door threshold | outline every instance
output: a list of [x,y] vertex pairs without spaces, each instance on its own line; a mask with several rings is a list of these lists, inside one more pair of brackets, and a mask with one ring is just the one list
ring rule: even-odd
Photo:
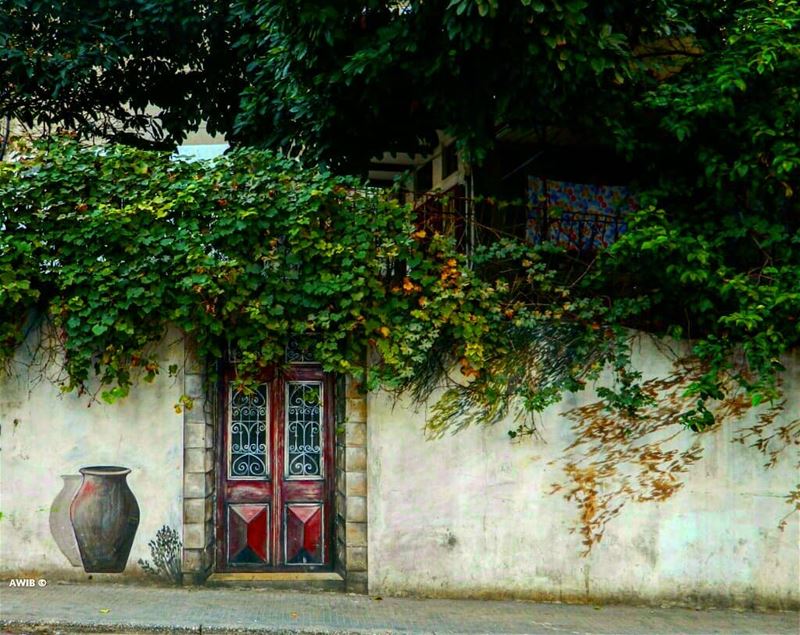
[[212,586],[245,587],[255,587],[281,590],[345,592],[345,582],[342,576],[334,572],[273,572],[257,573],[237,572],[233,573],[223,572],[215,572],[208,577],[205,584]]
[[214,582],[239,581],[318,581],[323,580],[340,581],[344,581],[343,577],[336,572],[325,571],[321,572],[216,572],[210,575],[207,581]]

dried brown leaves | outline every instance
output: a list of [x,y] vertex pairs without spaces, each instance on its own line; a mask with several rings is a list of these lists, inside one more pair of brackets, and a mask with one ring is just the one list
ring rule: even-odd
[[[674,370],[668,377],[648,381],[643,384],[644,391],[655,399],[655,405],[646,408],[635,418],[608,411],[602,401],[568,411],[564,415],[571,421],[575,439],[567,448],[563,456],[551,463],[560,466],[566,482],[553,484],[552,493],[561,492],[564,498],[578,505],[579,521],[572,530],[581,534],[586,556],[602,538],[607,524],[630,502],[666,501],[684,486],[682,476],[703,457],[702,436],[740,419],[749,407],[747,398],[739,393],[713,406],[717,424],[704,433],[692,435],[682,424],[680,417],[692,404],[684,395],[687,387],[702,374],[702,368],[695,361],[684,359],[675,363]],[[749,443],[770,458],[764,467],[773,467],[786,447],[800,443],[800,418],[774,429],[775,424],[784,407],[783,403],[771,407],[758,417],[758,423],[737,433],[734,442]],[[786,497],[794,511],[800,509],[800,485]],[[786,516],[780,526],[786,526]]]

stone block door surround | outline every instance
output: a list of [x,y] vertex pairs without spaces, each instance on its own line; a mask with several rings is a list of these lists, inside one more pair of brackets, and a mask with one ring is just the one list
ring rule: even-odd
[[[214,572],[216,541],[216,508],[219,428],[222,420],[222,406],[219,391],[206,388],[206,364],[197,357],[195,344],[186,338],[183,380],[184,394],[193,400],[192,408],[183,410],[183,545],[182,564],[184,584],[202,584]],[[345,588],[348,592],[367,593],[367,458],[366,435],[367,404],[366,395],[350,375],[336,377],[334,400],[334,447],[333,568],[345,581]]]

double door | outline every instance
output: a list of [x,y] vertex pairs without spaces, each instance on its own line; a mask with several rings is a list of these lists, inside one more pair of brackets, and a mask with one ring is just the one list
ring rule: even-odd
[[228,385],[223,390],[226,405],[219,446],[217,514],[217,570],[230,572],[307,571],[331,569],[332,499],[333,486],[332,381],[315,367],[294,367],[285,373],[269,373],[253,392],[238,392]]

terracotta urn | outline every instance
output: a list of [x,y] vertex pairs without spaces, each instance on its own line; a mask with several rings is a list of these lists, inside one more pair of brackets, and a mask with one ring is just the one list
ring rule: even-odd
[[70,504],[81,484],[81,474],[65,474],[60,476],[63,480],[63,486],[51,505],[49,517],[49,525],[51,533],[59,549],[72,565],[78,567],[82,565],[81,558],[70,517]]
[[70,515],[85,572],[116,573],[124,571],[139,522],[139,506],[126,481],[130,469],[117,466],[93,466],[79,469],[84,478],[71,504]]

